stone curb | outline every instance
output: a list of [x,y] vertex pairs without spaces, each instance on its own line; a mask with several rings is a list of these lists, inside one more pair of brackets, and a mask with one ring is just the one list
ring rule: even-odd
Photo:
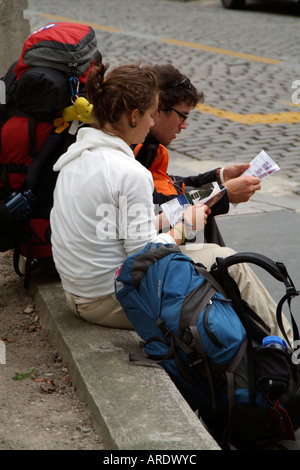
[[37,308],[40,310],[43,328],[49,329],[54,343],[64,361],[68,362],[71,377],[80,397],[87,403],[92,413],[95,425],[103,439],[105,448],[109,450],[187,450],[191,451],[220,449],[214,440],[188,405],[163,369],[156,367],[137,366],[129,362],[129,353],[142,353],[138,345],[140,340],[134,331],[106,328],[86,323],[78,318],[66,308],[64,295],[59,281],[35,279],[32,288]]

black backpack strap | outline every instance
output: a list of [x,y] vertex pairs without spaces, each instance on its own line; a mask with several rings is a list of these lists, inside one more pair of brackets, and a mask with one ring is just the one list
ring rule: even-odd
[[[255,404],[255,391],[256,387],[255,382],[254,355],[254,351],[252,345],[252,332],[250,325],[249,318],[247,314],[237,285],[228,272],[228,267],[234,264],[248,262],[258,265],[266,270],[276,279],[284,283],[286,287],[287,292],[286,296],[290,298],[299,294],[296,290],[283,264],[274,262],[266,256],[254,253],[238,253],[226,258],[217,258],[215,263],[211,269],[212,273],[224,287],[232,299],[234,308],[240,319],[245,329],[248,339],[247,355],[249,367],[248,368],[248,374],[250,402]],[[294,336],[298,330],[293,319]],[[282,332],[287,339],[282,323],[280,320],[282,328]],[[281,309],[277,310],[281,320]]]
[[207,357],[205,353],[200,335],[198,329],[196,325],[191,325],[190,330],[193,337],[194,344],[199,356],[199,360],[191,365],[197,370],[199,366],[205,369],[207,379],[211,393],[212,404],[212,408],[215,414],[217,413],[217,403],[215,393],[212,376]]
[[[199,382],[191,372],[192,367],[198,374],[203,376],[203,370],[205,371],[205,375],[209,385],[211,393],[212,405],[213,411],[217,413],[217,406],[212,377],[207,357],[205,353],[197,327],[193,325],[190,328],[190,332],[195,344],[195,348],[191,348],[186,342],[171,332],[167,327],[163,321],[159,318],[156,322],[163,335],[171,340],[172,347],[168,355],[164,358],[167,359],[174,357],[179,371],[186,380],[195,387],[201,390],[202,388]],[[188,364],[185,363],[178,351],[178,348],[184,352],[187,356]]]
[[142,354],[132,353],[130,354],[129,355],[129,361],[133,363],[138,366],[142,366],[153,367],[162,368],[162,366],[158,363],[161,361],[153,359],[152,359]]
[[66,134],[65,133],[61,134],[51,134],[47,139],[42,147],[37,154],[35,159],[28,165],[26,180],[28,186],[34,193],[38,184],[38,183],[42,168],[43,168],[48,160],[57,150],[57,149],[61,149],[63,153],[65,143],[67,139]]
[[[227,268],[235,264],[242,263],[252,263],[264,269],[270,273],[273,277],[279,281],[284,283],[286,287],[295,289],[291,279],[288,274],[284,264],[280,262],[275,262],[269,258],[264,255],[256,253],[250,252],[243,252],[234,254],[224,259],[224,266]],[[216,263],[212,266],[211,270],[214,276],[217,270],[219,265],[218,260],[222,258],[217,258]]]
[[215,290],[222,294],[225,298],[230,298],[230,297],[223,287],[217,280],[204,266],[199,263],[193,263],[196,270],[215,288]]
[[235,387],[234,382],[234,378],[233,374],[235,370],[239,364],[246,351],[248,342],[247,336],[242,344],[240,349],[232,362],[226,372],[228,392],[228,421],[227,426],[223,432],[221,439],[221,443],[224,447],[224,443],[225,444],[229,445],[230,429],[230,425],[234,409]]
[[0,165],[0,179],[3,185],[3,188],[1,192],[1,198],[6,198],[12,191],[12,189],[9,182],[8,173],[6,166],[7,165]]
[[159,143],[157,140],[152,137],[148,135],[145,140],[137,155],[136,156],[136,160],[138,161],[144,166],[148,169],[150,168],[157,154]]
[[[289,310],[292,326],[293,334],[293,338],[294,342],[299,340],[300,339],[299,334],[299,330],[296,322],[292,313],[291,306],[291,295],[288,293],[286,293],[279,302],[277,306],[276,315],[277,322],[280,329],[288,345],[290,342],[285,331],[284,326],[282,320],[282,309],[285,302],[289,303],[288,304]],[[296,295],[299,295],[299,291],[298,294]]]
[[[246,252],[242,253],[237,253],[224,259],[220,258],[216,258],[216,263],[212,266],[211,271],[214,277],[216,277],[223,285],[223,281],[230,276],[231,284],[235,283],[228,273],[228,267],[238,263],[252,263],[264,269],[276,279],[284,284],[286,289],[286,293],[277,306],[276,317],[278,325],[282,333],[288,344],[290,343],[287,337],[282,320],[282,309],[283,305],[286,301],[288,302],[293,332],[294,340],[299,339],[299,331],[291,310],[291,299],[300,294],[296,289],[291,278],[288,273],[285,265],[281,262],[275,262],[264,255],[250,252]],[[238,289],[235,289],[239,293]]]
[[179,319],[178,330],[178,336],[184,340],[184,337],[186,330],[195,317],[199,318],[198,317],[200,313],[206,306],[217,290],[208,282],[204,281],[202,284],[192,291],[187,294],[182,305]]
[[[218,280],[222,285],[232,301],[234,309],[243,325],[248,339],[247,347],[248,369],[249,396],[251,404],[255,405],[256,387],[254,352],[252,345],[252,331],[248,316],[245,310],[238,287],[234,280],[228,273],[226,259],[222,258],[217,258],[216,263],[218,267]],[[211,270],[215,273],[215,270]]]

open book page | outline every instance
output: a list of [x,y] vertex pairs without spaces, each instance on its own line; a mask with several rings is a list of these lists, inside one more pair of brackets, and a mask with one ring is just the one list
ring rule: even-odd
[[212,182],[204,185],[194,190],[189,191],[189,195],[194,203],[200,202],[210,207],[216,203],[224,194],[227,188],[220,188],[217,182]]
[[274,162],[264,150],[263,150],[251,161],[251,165],[242,175],[249,175],[257,177],[261,180],[265,179],[268,176],[279,171],[280,169],[278,165]]
[[210,207],[216,203],[224,195],[226,188],[221,189],[217,183],[213,182],[214,183],[209,183],[187,193],[188,194],[183,194],[165,203],[161,204],[161,208],[164,212],[169,221],[171,226],[173,226],[181,220],[185,210],[186,210],[187,206],[199,203],[204,204]]
[[193,203],[189,201],[185,195],[183,194],[178,197],[171,200],[165,203],[161,204],[161,208],[164,212],[170,224],[170,226],[173,226],[181,220],[185,210],[189,205],[193,204]]

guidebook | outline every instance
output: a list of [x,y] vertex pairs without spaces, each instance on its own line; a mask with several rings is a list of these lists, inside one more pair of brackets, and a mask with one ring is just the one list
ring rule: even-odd
[[274,162],[264,150],[263,150],[251,161],[251,165],[242,175],[249,175],[257,177],[261,180],[265,179],[266,177],[279,171],[280,167]]
[[[199,188],[192,190],[185,194],[183,194],[165,203],[160,206],[167,217],[171,226],[173,226],[182,219],[183,214],[188,205],[192,205],[197,203],[201,203],[211,207],[222,198],[227,188],[220,188],[217,182],[212,182],[204,185]],[[274,162],[264,150],[261,150],[251,162],[250,167],[242,175],[249,175],[257,177],[261,180],[265,179],[266,177],[279,171],[280,167]]]
[[187,206],[192,205],[198,203],[204,204],[210,207],[220,200],[223,196],[227,188],[220,188],[217,182],[212,182],[204,185],[185,194],[183,194],[165,203],[161,204],[161,209],[163,210],[169,221],[171,226],[174,226],[178,221],[182,219],[183,214],[187,207]]

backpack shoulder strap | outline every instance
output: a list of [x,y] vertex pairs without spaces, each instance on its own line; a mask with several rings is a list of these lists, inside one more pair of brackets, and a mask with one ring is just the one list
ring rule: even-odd
[[[273,277],[279,281],[284,283],[287,287],[291,287],[295,289],[293,284],[288,274],[284,264],[280,262],[275,262],[266,256],[264,255],[252,252],[240,252],[232,255],[226,258],[222,262],[226,268],[239,263],[251,263],[263,268],[270,273]],[[216,272],[219,267],[221,258],[217,258],[216,263],[212,266],[211,270],[213,273]]]
[[150,136],[147,136],[143,144],[139,144],[135,146],[133,151],[134,151],[135,158],[144,166],[148,169],[150,168],[157,154],[158,149],[159,145],[159,142],[154,139]]
[[[272,275],[276,279],[281,282],[283,282],[286,288],[286,293],[279,303],[277,307],[276,317],[278,325],[282,333],[288,344],[290,344],[283,326],[282,317],[282,308],[285,301],[288,301],[293,331],[294,339],[299,339],[299,330],[292,314],[290,306],[292,297],[299,296],[300,292],[296,290],[292,280],[289,275],[285,266],[282,262],[275,262],[264,255],[250,252],[246,252],[242,253],[237,253],[226,258],[217,258],[211,269],[212,275],[217,278],[227,291],[232,291],[233,280],[228,273],[228,267],[238,263],[252,263],[264,269]],[[240,303],[238,289],[235,289],[234,294],[236,298],[236,301]]]

